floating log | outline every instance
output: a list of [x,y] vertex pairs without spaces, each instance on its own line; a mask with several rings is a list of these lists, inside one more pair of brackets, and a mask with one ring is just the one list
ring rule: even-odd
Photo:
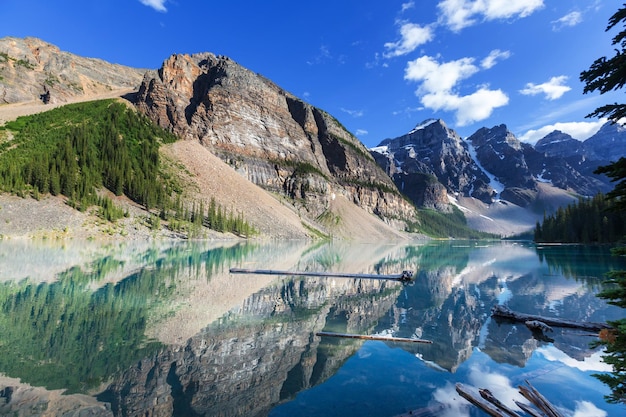
[[323,277],[353,278],[386,280],[390,280],[402,282],[408,282],[413,280],[413,271],[404,271],[400,274],[390,275],[366,274],[343,273],[337,272],[320,272],[298,271],[265,270],[259,269],[251,269],[231,268],[229,273],[238,274],[251,274],[274,275],[304,276]]
[[518,388],[520,393],[532,403],[546,415],[549,417],[564,417],[543,395],[532,386],[528,380],[525,380],[528,387],[520,386]]
[[518,401],[515,401],[516,405],[521,409],[532,417],[546,417],[544,414],[539,412],[530,406]]
[[391,342],[400,342],[415,343],[432,344],[433,342],[429,340],[394,337],[381,336],[369,335],[349,334],[329,332],[318,332],[315,336],[328,337],[349,338],[356,339],[371,340]]
[[497,399],[488,389],[479,389],[479,392],[482,398],[488,401],[501,410],[507,415],[511,417],[521,417],[520,415]]
[[[461,383],[456,383],[456,390],[459,395],[488,414],[495,417],[520,417],[520,415],[509,408],[496,398],[493,395],[488,389],[479,389],[481,398],[477,396]],[[525,412],[533,417],[564,417],[553,405],[526,380],[527,387],[523,386],[519,386],[519,391],[536,409],[531,406],[518,401],[514,401],[517,406]]]
[[482,398],[471,393],[467,387],[461,383],[457,383],[455,387],[458,394],[465,399],[476,406],[488,414],[494,417],[506,417],[503,411],[501,411],[495,406]]
[[539,321],[548,326],[583,329],[590,331],[598,331],[611,328],[612,327],[605,323],[585,322],[579,322],[556,318],[543,317],[541,316],[515,312],[502,305],[497,305],[492,308],[492,315],[494,316],[525,323],[528,321]]
[[549,326],[543,322],[538,320],[529,320],[525,322],[525,325],[531,330],[543,332],[553,332],[553,328]]

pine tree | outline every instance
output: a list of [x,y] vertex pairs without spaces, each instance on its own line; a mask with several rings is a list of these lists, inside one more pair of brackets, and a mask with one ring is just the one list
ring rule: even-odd
[[[580,78],[585,84],[584,93],[598,91],[602,94],[623,88],[626,83],[626,30],[622,29],[612,40],[612,45],[616,46],[614,57],[608,59],[604,57],[598,58],[591,66],[589,70],[581,72]],[[603,340],[606,350],[604,361],[614,366],[611,375],[604,374],[597,377],[610,387],[612,392],[606,399],[610,402],[626,403],[626,318],[610,323],[616,329],[612,337]],[[614,211],[623,212],[626,208],[626,158],[621,158],[616,162],[598,169],[596,173],[605,174],[617,183],[615,187],[608,195],[614,202]],[[622,307],[626,307],[626,271],[617,271],[610,274],[610,288],[598,295]],[[626,104],[613,103],[598,108],[587,117],[605,116],[611,121],[615,123],[626,116]],[[626,3],[609,19],[606,31],[613,29],[619,24],[626,28]],[[612,291],[612,287],[619,290]]]

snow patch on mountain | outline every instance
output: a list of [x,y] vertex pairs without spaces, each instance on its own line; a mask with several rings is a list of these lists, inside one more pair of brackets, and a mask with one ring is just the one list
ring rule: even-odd
[[423,122],[415,127],[415,128],[408,133],[409,134],[415,133],[417,131],[423,129],[428,126],[432,124],[437,122],[437,119],[428,119]]
[[[505,187],[502,183],[498,181],[496,177],[482,166],[477,156],[476,150],[471,141],[464,139],[462,140],[467,144],[469,152],[471,157],[482,171],[486,174],[490,181],[490,186],[495,190],[498,195],[503,191]],[[500,158],[503,159],[503,156]]]

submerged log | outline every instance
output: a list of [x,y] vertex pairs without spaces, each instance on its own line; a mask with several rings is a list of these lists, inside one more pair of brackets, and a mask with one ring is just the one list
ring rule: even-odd
[[381,336],[369,335],[349,334],[328,332],[318,332],[315,336],[326,337],[351,338],[354,339],[371,340],[391,342],[398,342],[417,343],[432,344],[433,342],[429,340],[394,337]]
[[457,383],[455,387],[458,394],[465,399],[476,406],[488,414],[494,417],[506,417],[503,411],[499,410],[498,408],[482,398],[471,393],[468,388],[461,383]]
[[[520,417],[520,414],[509,408],[496,398],[493,395],[488,389],[479,389],[481,398],[475,395],[461,383],[456,383],[456,390],[461,396],[490,415],[496,417]],[[524,386],[518,386],[519,391],[533,406],[518,401],[514,401],[517,406],[522,410],[533,417],[565,417],[549,401],[526,380],[528,387]]]
[[525,380],[528,387],[520,386],[518,388],[520,393],[546,415],[549,417],[564,417],[541,393],[532,386],[528,380]]
[[320,272],[298,271],[265,270],[259,269],[251,269],[231,268],[229,273],[238,274],[251,274],[274,275],[302,276],[325,277],[354,278],[369,279],[390,280],[402,282],[408,282],[413,280],[413,271],[404,271],[400,274],[390,275],[368,274],[341,273],[339,272]]
[[592,331],[599,331],[603,329],[609,329],[612,327],[605,323],[587,322],[579,322],[556,318],[552,318],[516,312],[513,311],[502,305],[497,305],[492,308],[492,315],[498,317],[508,319],[513,321],[526,323],[528,321],[539,321],[548,326],[582,329]]
[[497,399],[488,389],[479,389],[479,392],[482,398],[488,401],[501,410],[507,415],[511,417],[521,417],[520,415]]
[[515,401],[516,405],[521,409],[532,417],[545,417],[545,414],[541,413],[530,406],[518,401]]

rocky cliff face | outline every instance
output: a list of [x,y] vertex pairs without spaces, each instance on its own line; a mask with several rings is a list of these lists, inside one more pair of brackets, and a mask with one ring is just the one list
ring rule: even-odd
[[533,176],[528,166],[524,157],[524,148],[529,146],[520,142],[507,128],[504,124],[490,129],[486,128],[481,128],[467,139],[475,149],[477,159],[484,168],[486,170],[495,176],[505,187],[534,188],[535,184]]
[[113,64],[98,59],[86,58],[62,51],[57,47],[36,38],[21,38],[5,37],[0,40],[0,104],[16,103],[40,100],[46,103],[64,103],[73,97],[106,93],[113,89],[136,88],[141,81],[144,70]]
[[135,102],[138,108],[161,126],[188,140],[197,140],[251,181],[267,190],[288,196],[296,203],[302,215],[315,219],[324,214],[335,194],[342,194],[367,211],[388,220],[413,217],[414,209],[401,196],[390,179],[377,165],[364,146],[331,116],[292,95],[265,78],[244,68],[228,58],[207,53],[191,55],[174,55],[167,59],[159,70],[146,72]]
[[[490,129],[482,128],[468,138],[476,149],[476,154],[482,166],[504,185],[501,197],[523,207],[531,205],[536,197],[537,182],[547,182],[558,188],[580,195],[593,195],[600,191],[607,191],[607,184],[598,176],[593,176],[592,172],[600,163],[588,161],[585,165],[585,151],[559,132],[553,132],[534,146],[520,142],[507,128],[505,124]],[[591,170],[583,168],[586,166],[594,166]]]
[[583,143],[575,139],[570,135],[557,130],[555,130],[547,135],[536,143],[534,147],[535,150],[543,154],[547,157],[555,157],[566,158],[578,155],[584,155],[585,151]]
[[[412,196],[414,202],[422,202],[421,206],[444,207],[447,203],[443,188],[429,186],[429,178],[437,178],[448,193],[472,196],[484,201],[490,201],[495,192],[489,185],[490,180],[473,159],[467,146],[456,132],[448,128],[442,120],[431,119],[420,124],[408,133],[397,138],[384,140],[372,151],[378,154],[376,158],[384,169],[391,175],[399,189]],[[412,184],[415,188],[407,189],[408,184]]]
[[[537,201],[541,194],[538,189],[538,183],[548,183],[557,188],[580,195],[593,195],[598,192],[607,192],[611,187],[606,177],[593,174],[594,169],[609,162],[601,158],[619,137],[622,127],[608,126],[584,144],[557,130],[539,141],[535,147],[521,142],[503,125],[478,130],[464,141],[440,120],[427,120],[407,134],[395,139],[387,139],[371,150],[378,163],[394,180],[399,189],[419,207],[432,208],[442,211],[449,210],[449,195],[473,197],[489,205],[500,198],[523,208],[546,207],[544,203]],[[619,151],[613,156],[620,157]]]
[[626,156],[626,127],[622,125],[606,122],[597,133],[583,142],[584,147],[586,151],[594,156],[599,160],[615,161],[621,157]]

